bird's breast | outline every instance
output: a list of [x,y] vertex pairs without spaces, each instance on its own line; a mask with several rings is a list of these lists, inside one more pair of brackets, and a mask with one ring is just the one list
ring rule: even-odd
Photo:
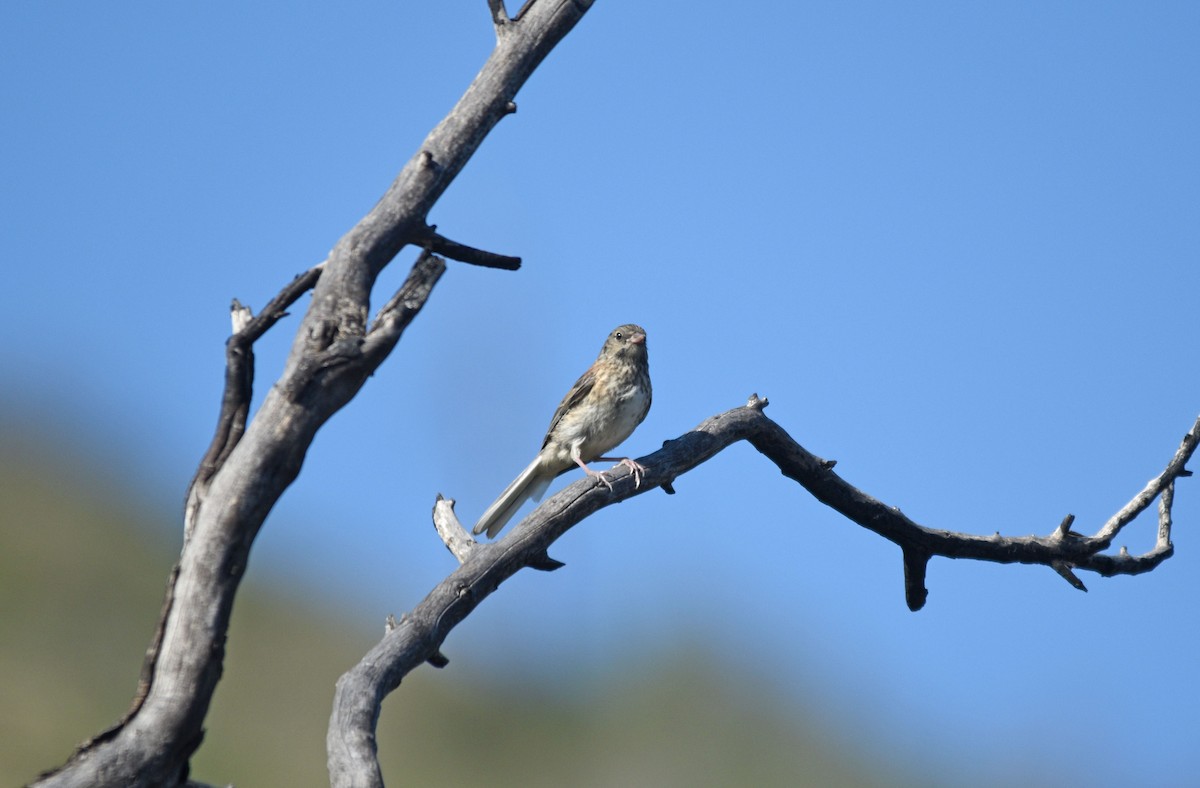
[[586,399],[564,416],[555,431],[552,441],[568,453],[574,448],[586,463],[605,454],[628,438],[645,417],[649,408],[651,395],[649,390],[638,383],[622,382],[606,387],[597,386]]

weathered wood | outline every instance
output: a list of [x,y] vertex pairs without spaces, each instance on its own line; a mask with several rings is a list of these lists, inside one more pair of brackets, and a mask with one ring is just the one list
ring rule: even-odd
[[[926,564],[934,556],[1045,565],[1061,573],[1063,567],[1089,570],[1104,575],[1146,572],[1170,555],[1170,512],[1174,479],[1188,474],[1184,467],[1200,441],[1200,418],[1195,423],[1164,470],[1120,512],[1143,511],[1156,496],[1160,501],[1158,544],[1144,556],[1102,554],[1117,533],[1106,522],[1092,538],[1054,527],[1049,537],[984,536],[927,528],[848,483],[833,471],[834,463],[810,453],[762,412],[767,402],[753,395],[747,405],[712,417],[652,454],[637,459],[646,469],[638,486],[627,469],[610,471],[611,490],[595,478],[580,479],[548,499],[495,543],[472,543],[449,503],[440,496],[434,510],[435,530],[462,564],[443,580],[338,682],[327,740],[332,773],[346,776],[337,785],[382,785],[375,752],[375,730],[382,700],[399,685],[403,677],[424,662],[443,657],[439,649],[449,632],[507,579],[523,568],[545,569],[558,564],[548,557],[548,549],[561,535],[599,509],[671,485],[673,481],[735,442],[746,440],[807,492],[849,519],[899,545],[902,549],[906,602],[912,611],[922,608],[928,593],[924,585]],[[1121,528],[1134,517],[1121,516]]]
[[[354,396],[392,349],[446,267],[437,250],[476,264],[515,269],[520,260],[457,244],[432,231],[427,214],[495,125],[515,110],[514,97],[526,79],[591,6],[591,0],[534,0],[510,20],[501,3],[489,4],[497,29],[497,46],[460,101],[430,133],[374,208],[337,243],[324,263],[290,283],[257,319],[234,310],[241,320],[227,346],[226,384],[216,434],[189,490],[185,510],[185,540],[131,711],[119,724],[83,744],[62,767],[41,777],[36,786],[178,786],[188,780],[188,760],[202,740],[202,725],[221,672],[231,609],[253,542],[268,513],[297,476],[316,431]],[[245,423],[253,380],[252,345],[302,293],[313,289],[313,298],[298,329],[283,372],[250,422]],[[424,248],[407,281],[368,328],[370,296],[379,272],[408,244]]]

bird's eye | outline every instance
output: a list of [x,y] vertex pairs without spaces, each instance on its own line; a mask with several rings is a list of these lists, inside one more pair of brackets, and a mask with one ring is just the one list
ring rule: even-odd
[[620,331],[616,331],[614,336],[618,339],[622,339],[624,334]]

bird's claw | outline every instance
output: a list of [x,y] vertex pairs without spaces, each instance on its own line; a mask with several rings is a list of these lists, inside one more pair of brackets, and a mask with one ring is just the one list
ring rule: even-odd
[[635,481],[635,489],[639,489],[643,475],[646,471],[646,467],[630,458],[623,458],[619,464],[628,467]]
[[[629,468],[635,482],[635,489],[640,489],[642,478],[646,471],[646,467],[635,461],[629,458],[623,458],[618,462],[618,466],[624,466]],[[611,471],[594,471],[581,463],[581,465],[589,476],[596,478],[612,492],[614,488],[612,483],[608,476]]]

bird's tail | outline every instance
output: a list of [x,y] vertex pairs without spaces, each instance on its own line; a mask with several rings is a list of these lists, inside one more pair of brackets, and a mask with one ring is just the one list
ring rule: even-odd
[[540,465],[541,456],[533,460],[522,472],[485,511],[474,527],[473,532],[477,535],[486,531],[489,538],[494,537],[512,517],[527,499],[540,500],[555,475],[549,473]]

